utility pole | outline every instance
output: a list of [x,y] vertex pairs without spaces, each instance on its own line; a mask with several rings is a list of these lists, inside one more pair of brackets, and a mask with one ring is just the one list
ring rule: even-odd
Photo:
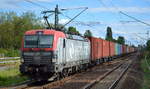
[[[58,30],[58,26],[59,22],[58,24],[59,20],[59,16],[58,15],[60,14],[59,10],[58,5],[56,5],[55,10],[50,10],[41,12],[45,15],[43,16],[43,17],[47,24],[50,30],[52,27],[49,22],[48,20],[49,16],[54,14],[55,15],[54,28],[54,29]],[[46,15],[48,13],[52,13],[50,15]]]
[[147,40],[149,40],[149,31],[147,31],[146,35],[147,33]]
[[55,29],[59,28],[58,27],[59,17],[58,16],[59,12],[58,5],[56,5],[55,12]]
[[50,10],[44,11],[41,13],[45,15],[43,17],[47,24],[49,29],[53,28],[52,27],[49,22],[48,20],[49,16],[53,15],[53,13],[55,17],[54,26],[54,30],[57,30],[62,31],[62,30],[65,26],[71,22],[76,18],[82,13],[89,8],[85,7],[73,8],[71,9],[84,9],[81,11],[76,15],[72,18],[69,18],[71,19],[60,28],[59,28],[58,24],[59,26],[59,14],[62,14],[62,11],[69,10],[69,8],[63,9],[59,9],[57,4],[54,10]]

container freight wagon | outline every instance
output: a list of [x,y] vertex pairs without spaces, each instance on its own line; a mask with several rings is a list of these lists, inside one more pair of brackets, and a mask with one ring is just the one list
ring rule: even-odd
[[129,46],[127,46],[127,55],[129,52]]
[[134,52],[134,47],[130,47],[130,49],[129,47],[130,53]]
[[119,54],[119,44],[117,43],[115,43],[115,55],[118,56]]
[[129,49],[129,53],[133,52],[132,51],[130,46]]
[[109,50],[110,54],[109,52],[110,56],[111,57],[115,56],[115,43],[110,41],[109,44]]
[[98,60],[102,59],[103,55],[102,54],[102,49],[103,51],[102,47],[103,49],[103,43],[102,45],[103,39],[93,37],[89,37],[89,39],[91,43],[91,58],[92,62],[96,62]]
[[105,58],[106,58],[110,57],[110,46],[108,45],[110,45],[109,41],[103,40],[102,43],[103,41],[102,52],[102,57]]
[[135,52],[135,48],[133,46],[132,48],[132,52]]
[[122,45],[122,53],[123,55],[127,53],[126,50],[127,50],[126,45]]
[[122,46],[123,45],[119,44],[119,48],[118,52],[119,50],[119,55],[122,55],[123,51],[122,50]]
[[123,53],[122,49],[122,45],[117,43],[115,43],[115,55],[118,56],[122,55],[122,51]]

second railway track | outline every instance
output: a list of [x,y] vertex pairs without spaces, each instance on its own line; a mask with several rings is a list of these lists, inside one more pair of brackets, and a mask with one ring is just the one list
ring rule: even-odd
[[120,80],[121,80],[122,77],[126,72],[131,64],[132,61],[130,60],[126,60],[128,61],[123,61],[125,62],[121,64],[116,67],[107,73],[103,76],[98,79],[94,82],[89,85],[90,86],[86,86],[82,89],[115,89],[115,88]]

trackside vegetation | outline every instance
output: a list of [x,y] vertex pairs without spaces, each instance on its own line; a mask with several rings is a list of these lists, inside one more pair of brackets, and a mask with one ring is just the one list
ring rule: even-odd
[[142,56],[141,66],[143,70],[143,85],[142,89],[150,89],[150,41],[149,39],[146,43],[146,47],[144,47],[142,51],[143,51],[142,54],[143,58]]
[[0,70],[0,86],[9,86],[23,82],[29,79],[27,78],[29,77],[27,77],[23,75],[21,75],[21,73],[19,71],[19,63],[15,64],[15,66],[9,66],[11,67],[5,70]]
[[147,67],[150,67],[150,52],[146,51],[143,56],[143,59],[141,61],[141,66],[143,70],[143,84],[142,87],[143,85],[142,89],[150,89],[150,68]]
[[36,16],[33,12],[26,12],[19,15],[17,13],[13,12],[0,12],[0,54],[4,54],[7,57],[12,57],[19,56],[19,51],[21,44],[21,40],[25,31],[33,29],[39,29],[44,27],[44,25],[42,23],[40,18]]
[[4,54],[5,57],[18,57],[20,53],[19,50],[15,49],[8,49],[0,48],[0,54]]
[[105,40],[115,42],[121,44],[125,44],[125,38],[122,36],[118,36],[117,40],[113,38],[112,28],[108,26],[107,28],[107,32],[106,35]]

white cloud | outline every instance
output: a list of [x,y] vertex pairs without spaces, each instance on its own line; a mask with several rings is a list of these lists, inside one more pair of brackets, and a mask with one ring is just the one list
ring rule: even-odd
[[120,11],[134,13],[149,13],[150,11],[150,7],[118,7],[118,9],[117,9],[113,7],[106,8],[102,7],[98,7],[100,8],[89,8],[89,10],[87,11],[94,12],[116,12]]
[[129,34],[124,31],[117,30],[113,30],[113,33],[116,34]]
[[60,19],[59,22],[60,24],[64,24],[68,22],[70,20],[68,19]]

